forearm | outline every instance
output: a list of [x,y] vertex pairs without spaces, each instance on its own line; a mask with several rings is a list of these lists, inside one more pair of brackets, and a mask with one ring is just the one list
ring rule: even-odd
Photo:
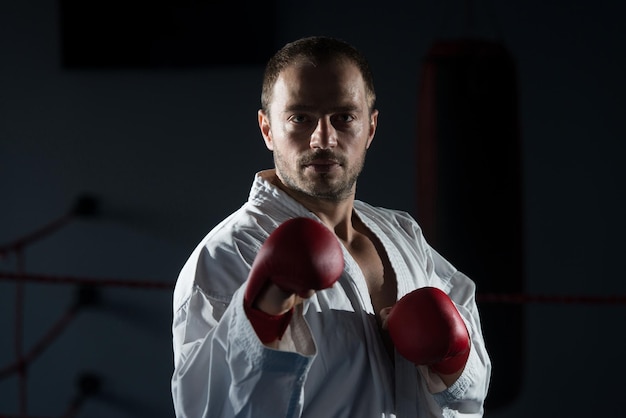
[[[217,415],[227,417],[254,410],[255,415],[265,410],[269,415],[291,416],[302,408],[298,403],[301,397],[302,384],[313,357],[290,351],[275,350],[262,345],[244,314],[241,292],[238,292],[216,327],[205,335],[193,341],[187,341],[180,360],[177,365],[172,382],[172,390],[177,417],[201,417]],[[293,342],[292,331],[288,330],[281,345],[290,346],[295,350],[308,346],[299,341]],[[294,327],[305,325],[299,312],[294,321]],[[276,390],[278,384],[281,390]]]
[[470,353],[464,368],[452,377],[439,374],[426,367],[420,367],[420,372],[426,381],[429,390],[439,405],[444,409],[456,411],[459,416],[482,416],[484,403],[490,382],[491,364],[484,342],[479,323],[474,322],[471,315],[468,315],[467,307],[458,307],[467,326],[471,342]]

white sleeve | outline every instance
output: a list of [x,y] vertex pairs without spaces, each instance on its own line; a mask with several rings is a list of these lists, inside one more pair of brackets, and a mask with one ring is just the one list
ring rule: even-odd
[[[435,251],[431,249],[434,262],[435,272],[438,277],[442,278],[445,290],[454,302],[468,329],[471,341],[470,355],[463,373],[455,383],[447,389],[434,394],[434,398],[444,411],[444,416],[480,417],[483,413],[483,403],[487,394],[491,373],[491,362],[487,352],[483,336],[479,313],[475,300],[475,283],[462,273],[458,271],[448,262]],[[437,386],[435,381],[429,382],[433,388]]]
[[[175,357],[175,368],[172,380],[172,394],[176,416],[180,418],[256,416],[275,416],[298,417],[302,409],[304,380],[314,356],[293,352],[270,349],[261,343],[246,316],[243,307],[243,287],[239,289],[219,320],[214,317],[214,311],[224,305],[224,301],[211,298],[195,286],[188,300],[174,313],[173,330],[173,341]],[[299,311],[291,324],[286,344],[297,348],[298,343],[294,343],[292,336],[308,333]]]

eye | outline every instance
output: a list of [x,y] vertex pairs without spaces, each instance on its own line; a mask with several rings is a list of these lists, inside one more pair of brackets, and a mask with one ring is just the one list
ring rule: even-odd
[[306,122],[310,120],[310,119],[307,115],[303,114],[295,114],[289,117],[289,121],[296,124],[301,124]]
[[344,113],[346,114],[337,114],[333,116],[333,122],[336,123],[346,124],[351,122],[355,119],[353,115],[348,113]]

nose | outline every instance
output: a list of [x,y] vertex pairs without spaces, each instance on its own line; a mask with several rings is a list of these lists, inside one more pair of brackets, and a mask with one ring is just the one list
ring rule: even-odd
[[318,121],[317,125],[311,136],[310,143],[310,148],[329,149],[334,148],[337,144],[337,133],[332,124],[329,118],[325,117],[321,117]]

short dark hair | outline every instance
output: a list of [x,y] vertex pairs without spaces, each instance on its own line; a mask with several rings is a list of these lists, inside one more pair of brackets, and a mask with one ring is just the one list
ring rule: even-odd
[[368,62],[364,54],[348,43],[340,39],[324,36],[310,36],[288,43],[275,53],[268,62],[264,72],[261,97],[261,105],[264,112],[269,112],[269,105],[272,98],[273,87],[282,71],[300,59],[305,59],[318,63],[331,61],[337,59],[345,59],[357,66],[364,80],[369,111],[373,111],[376,97],[372,73]]

